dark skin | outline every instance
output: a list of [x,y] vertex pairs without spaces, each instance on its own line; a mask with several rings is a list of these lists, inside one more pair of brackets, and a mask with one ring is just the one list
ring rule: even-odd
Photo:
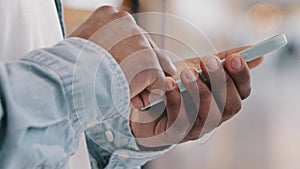
[[[140,114],[148,114],[149,118],[155,109],[141,112],[137,110],[132,111],[132,116],[134,120],[131,123],[131,127],[134,134],[137,138],[139,144],[143,147],[154,147],[165,146],[173,144],[182,143],[190,140],[194,140],[213,130],[220,125],[230,119],[239,112],[242,106],[242,101],[249,97],[251,91],[250,72],[250,68],[254,68],[261,64],[263,60],[263,56],[247,64],[237,53],[242,50],[243,50],[251,46],[246,46],[222,52],[217,54],[218,58],[214,56],[208,56],[201,58],[188,59],[176,64],[179,73],[173,75],[177,80],[178,76],[182,81],[188,92],[188,94],[181,95],[173,78],[167,76],[167,83],[173,84],[172,87],[168,88],[166,94],[166,109],[160,117],[150,122],[142,123],[139,122],[145,120],[145,115],[139,119]],[[224,93],[213,94],[208,83],[203,81],[197,72],[201,68],[210,81],[218,76],[218,72],[225,70],[226,88],[225,97],[221,97],[222,106],[217,104],[216,98]],[[209,59],[214,58],[218,60],[226,59],[223,66],[220,62],[216,70],[209,69],[207,65]],[[196,79],[190,80],[184,75],[189,71],[194,72],[195,78]],[[141,95],[142,100],[144,101],[143,105],[149,104],[148,95]],[[189,105],[192,101],[197,109],[190,109],[183,105]],[[240,65],[236,65],[236,60],[240,60]]]
[[[165,79],[164,72],[168,72],[172,75],[175,71],[175,67],[169,58],[159,53],[155,44],[151,44],[150,41],[152,41],[150,36],[138,26],[133,17],[127,12],[123,11],[119,11],[113,7],[109,6],[104,6],[99,8],[78,28],[69,37],[79,37],[90,41],[100,46],[110,53],[120,66],[124,74],[129,85],[131,99],[136,97],[139,93],[143,93],[145,91],[151,91],[155,89],[164,90]],[[138,67],[134,65],[140,65]]]
[[[230,50],[221,53],[216,56],[210,56],[185,60],[184,64],[180,63],[176,63],[178,71],[176,72],[169,58],[161,54],[160,51],[147,33],[143,32],[141,28],[137,25],[132,16],[126,12],[120,12],[112,7],[101,7],[92,14],[70,37],[79,37],[91,41],[105,49],[110,53],[121,67],[129,85],[131,102],[134,108],[132,109],[130,123],[132,132],[136,138],[141,147],[160,147],[196,139],[209,132],[238,113],[242,105],[242,100],[247,98],[250,94],[251,89],[249,69],[259,65],[262,61],[262,57],[247,64],[236,53],[247,47]],[[166,97],[166,107],[160,107],[146,111],[139,111],[139,108],[149,104],[149,95],[154,89],[159,89],[165,93]],[[188,91],[181,95],[175,82],[179,77]],[[200,78],[197,69],[202,69],[209,81],[205,82]],[[220,59],[226,59],[224,65],[220,64]],[[224,87],[214,86],[214,84],[224,84]],[[174,76],[165,77],[166,73]],[[214,81],[220,81],[220,83],[214,83]],[[128,37],[128,34],[134,33]]]

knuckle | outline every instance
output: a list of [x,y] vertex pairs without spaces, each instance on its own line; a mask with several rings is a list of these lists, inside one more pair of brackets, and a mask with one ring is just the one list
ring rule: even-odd
[[136,34],[138,35],[134,35],[134,37],[133,37],[136,44],[139,45],[140,48],[143,49],[149,49],[148,53],[149,51],[153,56],[155,53],[150,47],[146,38],[141,34]]
[[201,137],[208,133],[212,131],[217,127],[219,123],[218,124],[210,125],[204,125],[201,131],[200,136]]
[[157,69],[152,68],[144,70],[144,75],[147,76],[148,82],[150,84],[156,84],[159,86],[156,86],[158,90],[159,89],[165,89],[165,76],[164,76],[162,71]]
[[108,6],[103,6],[96,9],[96,12],[108,12],[111,13],[109,12],[117,13],[117,12],[116,8],[115,8],[111,6],[106,5]]
[[199,139],[202,131],[202,126],[199,120],[197,121],[196,121],[194,125],[190,130],[187,135],[187,138],[190,140],[194,140]]
[[252,92],[251,87],[248,87],[245,91],[243,96],[241,96],[242,100],[247,99],[251,94],[251,90]]
[[239,79],[240,83],[242,83],[243,84],[251,82],[250,81],[250,75],[248,71],[247,70],[243,70],[239,73],[239,77],[240,81]]
[[188,136],[190,140],[196,140],[200,138],[200,133],[197,131],[192,131],[188,134],[190,135]]
[[221,117],[216,116],[210,119],[210,118],[205,119],[207,120],[206,121],[203,126],[205,132],[206,131],[210,131],[216,128],[219,123],[221,119]]
[[131,14],[125,11],[120,11],[116,13],[115,12],[114,17],[118,19],[121,18],[123,18],[124,19],[130,23],[135,24],[136,23],[135,20]]
[[211,92],[207,89],[202,89],[205,88],[200,86],[200,94],[199,92],[200,96],[200,99],[207,99],[211,97]]
[[229,119],[240,111],[242,107],[242,103],[241,99],[236,99],[232,101],[226,103],[226,106],[224,111],[223,116],[222,118]]
[[157,78],[162,81],[165,82],[165,77],[162,71],[160,70],[155,70],[157,73]]
[[147,76],[147,82],[148,84],[152,84],[158,82],[160,83],[161,78],[158,76],[161,76],[152,69],[146,69],[141,72],[144,73],[144,76]]
[[171,110],[175,111],[179,111],[180,107],[181,101],[180,97],[175,97],[177,98],[172,98],[172,100],[167,100],[167,104],[171,109]]
[[234,83],[231,78],[227,75],[226,76],[226,87],[229,88],[233,86],[234,84]]
[[118,18],[129,16],[131,15],[127,12],[125,11],[120,11],[116,13],[115,12],[115,16],[120,17]]
[[227,121],[232,118],[232,115],[225,115],[219,125],[219,127],[222,123]]
[[240,100],[235,101],[232,105],[233,105],[233,110],[232,114],[235,114],[239,112],[242,108],[242,101]]

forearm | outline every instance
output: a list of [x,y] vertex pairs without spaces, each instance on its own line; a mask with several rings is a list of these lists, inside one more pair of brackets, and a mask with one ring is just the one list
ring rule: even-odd
[[[86,130],[86,135],[89,139],[88,145],[90,152],[90,157],[94,157],[99,160],[95,153],[104,160],[96,162],[104,165],[97,164],[97,168],[114,168],[118,166],[125,166],[129,168],[135,168],[160,155],[166,150],[158,152],[142,152],[137,146],[129,125],[130,108],[129,103],[129,87],[120,67],[110,54],[95,44],[81,39],[76,38],[64,40],[52,48],[42,49],[32,52],[26,56],[19,62],[1,63],[0,79],[1,87],[0,135],[3,136],[0,143],[0,156],[6,158],[1,158],[4,162],[0,164],[0,168],[35,168],[50,165],[59,168],[66,168],[69,158],[77,149],[80,133]],[[109,139],[106,131],[112,131],[113,140]],[[17,158],[23,159],[23,163],[14,163]],[[91,144],[97,145],[98,149],[90,149]],[[127,154],[125,159],[123,153]]]
[[[1,159],[0,168],[36,168],[49,165],[58,168],[65,168],[68,163],[68,159],[77,149],[80,134],[95,115],[99,115],[98,107],[90,107],[90,109],[84,109],[91,105],[84,104],[89,101],[84,99],[88,97],[84,91],[88,90],[91,85],[84,83],[74,75],[75,64],[78,69],[82,70],[84,66],[78,63],[78,55],[82,54],[101,59],[103,64],[107,64],[103,50],[93,44],[86,44],[89,42],[78,39],[72,39],[60,42],[52,48],[42,49],[34,51],[27,55],[19,62],[0,63],[0,92],[1,96],[0,117],[0,134],[1,138],[0,145],[0,153]],[[110,64],[102,65],[101,69],[105,71],[104,76],[111,73]],[[14,163],[17,158],[20,163]]]

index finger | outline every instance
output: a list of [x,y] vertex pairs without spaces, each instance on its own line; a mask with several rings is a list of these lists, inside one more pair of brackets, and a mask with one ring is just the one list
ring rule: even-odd
[[150,35],[148,33],[147,35],[149,36],[146,36],[151,46],[156,53],[160,64],[162,68],[167,75],[173,75],[175,74],[177,70],[175,66],[172,62],[172,61],[165,53],[164,55],[164,51],[158,48],[158,47],[152,39]]
[[[228,50],[218,53],[217,55],[221,60],[224,59],[232,54],[237,53],[253,46],[249,45],[247,46],[245,46],[241,47]],[[264,59],[263,56],[260,57],[252,61],[248,62],[247,61],[248,66],[250,69],[254,68],[258,66],[262,63],[263,59]]]
[[221,60],[226,58],[228,56],[234,53],[237,53],[248,48],[253,47],[250,45],[246,46],[240,47],[232,49],[231,49],[224,51],[218,53],[217,55]]

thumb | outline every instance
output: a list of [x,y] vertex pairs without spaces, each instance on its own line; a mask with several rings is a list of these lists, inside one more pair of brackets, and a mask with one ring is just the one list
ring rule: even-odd
[[141,108],[147,105],[152,101],[164,96],[165,95],[166,87],[166,78],[161,70],[151,70],[149,71],[143,72],[136,76],[129,85],[131,95],[131,102],[133,107],[136,108]]
[[165,84],[165,77],[162,71],[157,58],[156,55],[152,49],[144,49],[135,52],[131,54],[120,63],[120,66],[125,76],[130,89],[130,98],[132,98],[136,96],[145,90],[152,91],[156,89],[163,90],[164,92]]

